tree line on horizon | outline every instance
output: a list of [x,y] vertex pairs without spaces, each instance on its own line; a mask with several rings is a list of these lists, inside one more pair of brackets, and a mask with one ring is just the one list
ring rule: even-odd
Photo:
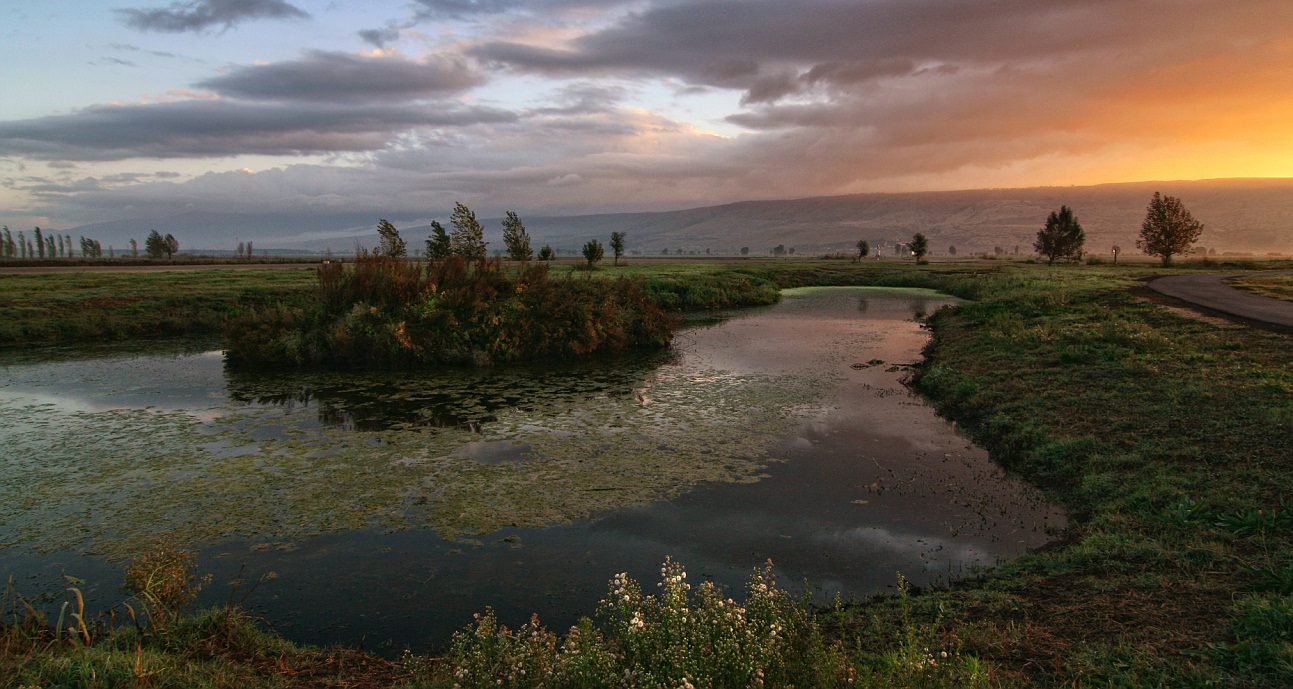
[[[74,245],[70,234],[44,232],[39,226],[34,227],[31,238],[26,237],[23,231],[18,232],[16,238],[6,224],[0,230],[0,258],[13,259],[50,259],[75,257]],[[147,257],[157,259],[164,258],[169,259],[178,251],[179,243],[172,234],[162,235],[153,229],[145,241],[145,252]],[[81,236],[79,240],[81,258],[103,258],[103,248],[100,241]],[[138,243],[132,238],[130,242],[130,257],[139,258]],[[115,250],[109,245],[107,258],[116,258]]]

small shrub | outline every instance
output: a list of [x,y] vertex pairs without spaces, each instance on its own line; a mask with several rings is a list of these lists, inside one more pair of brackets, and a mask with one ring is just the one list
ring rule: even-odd
[[605,635],[587,618],[571,629],[562,641],[539,625],[537,617],[514,632],[499,624],[491,610],[477,617],[474,627],[455,636],[452,674],[455,685],[463,687],[751,687],[846,686],[856,675],[839,648],[823,640],[807,601],[796,599],[776,588],[769,566],[755,572],[749,584],[745,604],[739,604],[708,581],[693,591],[681,566],[667,559],[661,570],[660,594],[644,596],[639,585],[625,574],[616,575],[598,613]]
[[137,555],[131,559],[126,568],[122,590],[134,596],[142,602],[151,622],[157,626],[163,626],[180,615],[196,598],[203,585],[209,581],[209,577],[198,579],[195,554],[191,551],[165,546]]

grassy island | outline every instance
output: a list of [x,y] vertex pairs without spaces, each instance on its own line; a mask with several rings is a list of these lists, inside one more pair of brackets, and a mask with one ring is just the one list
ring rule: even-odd
[[319,267],[315,299],[305,306],[267,309],[231,321],[226,328],[228,358],[237,363],[287,365],[325,364],[400,365],[451,363],[471,364],[568,357],[640,347],[666,346],[679,322],[643,292],[640,279],[550,278],[546,264],[523,263],[508,271],[499,259],[469,261],[457,256],[421,264],[385,255],[360,255],[349,267],[335,262]]

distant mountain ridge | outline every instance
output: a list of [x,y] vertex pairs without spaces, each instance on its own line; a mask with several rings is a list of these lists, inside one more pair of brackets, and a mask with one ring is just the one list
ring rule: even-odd
[[[850,251],[862,238],[892,254],[895,246],[920,231],[929,238],[932,253],[945,255],[952,246],[962,255],[994,251],[995,247],[1027,254],[1048,213],[1064,205],[1073,208],[1086,232],[1088,253],[1108,253],[1115,244],[1125,252],[1135,252],[1135,241],[1150,198],[1155,191],[1178,197],[1205,227],[1199,245],[1220,251],[1293,254],[1293,178],[1266,178],[1106,184],[1091,186],[863,194],[782,200],[750,201],[673,211],[572,216],[528,217],[518,208],[536,249],[546,244],[572,251],[593,237],[606,242],[613,231],[626,233],[629,250],[655,255],[663,250],[732,255],[747,246],[751,255],[765,255],[775,246],[795,247],[797,255]],[[125,247],[133,236],[140,244],[151,228],[178,237],[182,250],[232,250],[239,241],[252,241],[257,251],[287,249],[349,253],[358,245],[370,247],[376,243],[376,213],[314,214],[250,214],[197,212],[169,218],[98,223],[62,231],[97,239],[105,246]],[[403,218],[394,213],[382,215],[399,227],[411,250],[420,248],[430,229],[426,218]],[[482,219],[490,250],[502,249],[501,219]]]

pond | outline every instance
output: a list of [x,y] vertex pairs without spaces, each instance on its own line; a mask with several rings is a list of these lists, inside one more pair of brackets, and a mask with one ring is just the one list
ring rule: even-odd
[[784,586],[797,591],[804,581],[818,601],[864,596],[893,587],[899,572],[918,585],[954,579],[1037,547],[1065,525],[1064,514],[1037,490],[1005,474],[902,384],[928,338],[918,320],[955,299],[929,291],[875,288],[789,289],[775,306],[733,312],[681,331],[669,351],[586,362],[455,370],[302,372],[229,369],[217,349],[152,347],[148,352],[70,350],[10,354],[0,364],[0,439],[6,447],[0,490],[0,568],[25,595],[56,593],[62,571],[79,578],[93,606],[108,607],[123,599],[116,588],[128,557],[162,540],[196,549],[201,570],[214,576],[201,601],[223,603],[240,568],[252,579],[271,574],[245,603],[290,639],[313,643],[343,642],[390,650],[439,646],[489,605],[513,625],[536,613],[554,630],[593,613],[612,575],[623,571],[649,585],[666,555],[737,594],[753,569],[770,559]]

